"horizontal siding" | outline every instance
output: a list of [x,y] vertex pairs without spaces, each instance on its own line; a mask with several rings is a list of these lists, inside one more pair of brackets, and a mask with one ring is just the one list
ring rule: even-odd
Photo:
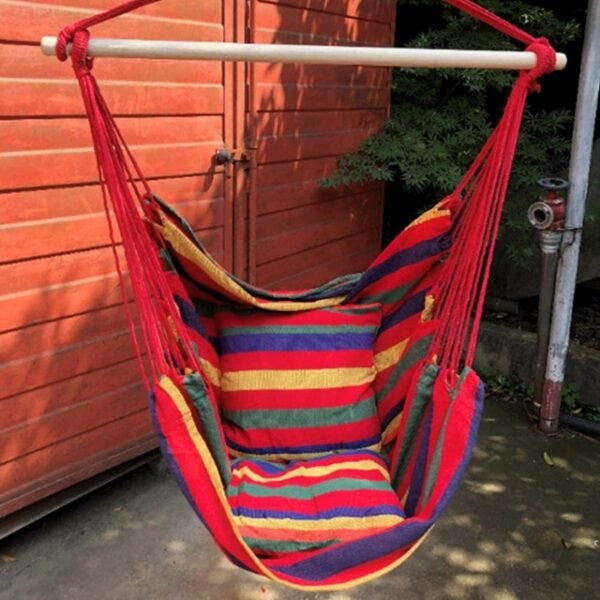
[[[68,0],[37,2],[0,0],[0,248],[0,433],[0,516],[156,446],[125,314],[100,192],[89,130],[77,83],[69,64],[42,56],[37,45],[41,36],[56,33],[63,25],[115,4],[113,0]],[[214,168],[213,153],[224,145],[224,91],[222,66],[216,63],[190,63],[178,61],[97,60],[93,69],[119,126],[156,193],[173,204],[200,234],[217,259],[224,258],[224,170]],[[224,33],[221,1],[195,3],[173,0],[148,7],[94,29],[95,36],[222,40]]]
[[[354,150],[383,124],[389,107],[390,73],[388,69],[303,65],[257,65],[254,69],[257,112],[254,116],[257,138],[256,274],[258,283],[279,288],[298,288],[318,285],[333,277],[366,268],[379,251],[383,189],[380,183],[326,190],[318,183],[335,169],[337,157]],[[256,41],[262,43],[388,45],[392,43],[394,2],[375,0],[371,2],[337,1],[322,3],[306,0],[258,1],[256,17]]]
[[[39,37],[58,32],[63,25],[114,5],[114,0],[0,0],[0,324],[0,516],[6,514],[154,447],[154,441],[114,265],[88,129],[76,81],[69,65],[40,55]],[[260,283],[284,287],[306,287],[367,265],[379,248],[382,186],[371,184],[324,191],[318,182],[335,168],[336,157],[354,148],[384,121],[389,104],[389,73],[387,69],[300,65],[256,65],[254,70],[259,111],[256,119],[258,168],[255,174],[258,190],[256,272]],[[224,68],[218,63],[121,59],[95,61],[94,70],[108,103],[154,191],[170,203],[190,222],[214,257],[223,261],[229,241],[224,170],[213,163],[214,151],[233,138],[233,90],[224,90]],[[266,43],[389,44],[394,6],[393,0],[286,0],[258,3],[256,41]],[[222,0],[170,0],[152,5],[93,29],[96,36],[218,41],[225,38]],[[123,258],[117,235],[117,255]]]

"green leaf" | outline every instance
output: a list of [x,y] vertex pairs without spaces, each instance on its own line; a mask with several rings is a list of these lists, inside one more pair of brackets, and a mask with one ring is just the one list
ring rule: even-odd
[[555,464],[551,456],[546,452],[544,452],[543,455],[544,462],[549,466],[553,467],[556,465]]

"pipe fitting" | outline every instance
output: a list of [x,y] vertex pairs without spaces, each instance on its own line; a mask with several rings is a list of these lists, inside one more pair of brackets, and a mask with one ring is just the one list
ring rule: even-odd
[[546,178],[538,180],[538,184],[547,192],[530,206],[528,212],[528,220],[533,227],[540,231],[544,231],[548,230],[557,231],[562,229],[564,225],[565,215],[565,200],[559,193],[568,187],[568,182],[562,179],[556,178]]

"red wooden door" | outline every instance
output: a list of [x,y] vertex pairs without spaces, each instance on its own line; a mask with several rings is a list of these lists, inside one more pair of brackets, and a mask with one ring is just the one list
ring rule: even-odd
[[[95,163],[77,85],[68,65],[42,56],[38,48],[39,38],[89,14],[115,4],[116,0],[0,0],[0,517],[156,446],[125,321],[96,179]],[[380,240],[382,189],[378,184],[324,192],[317,182],[334,168],[336,156],[354,148],[382,122],[388,109],[389,70],[285,65],[258,65],[103,59],[93,66],[108,102],[155,192],[173,205],[192,225],[217,260],[240,276],[267,286],[292,287],[314,285],[341,273],[363,269],[378,252]],[[166,0],[94,29],[97,36],[266,42],[391,44],[394,0],[205,0],[201,2]],[[235,160],[218,165],[215,152],[227,147]]]
[[[250,67],[249,117],[251,146],[256,147],[256,178],[250,182],[248,272],[251,279],[259,284],[285,288],[298,288],[318,285],[336,276],[363,270],[379,252],[381,240],[383,185],[373,184],[326,190],[319,186],[319,181],[334,169],[337,157],[354,149],[381,125],[389,111],[390,69],[310,65],[280,65],[258,64]],[[251,0],[250,30],[252,40],[261,43],[291,43],[337,45],[393,45],[395,0],[288,0],[276,2],[269,0]]]
[[[65,24],[115,4],[115,0],[66,0],[22,1],[0,0],[0,257],[0,512],[1,516],[156,446],[125,320],[99,192],[89,133],[77,85],[69,65],[42,56],[38,48],[40,36],[55,33]],[[237,105],[244,97],[236,94],[233,69],[217,63],[127,60],[97,60],[93,68],[119,124],[156,193],[172,203],[199,232],[216,259],[232,267],[232,207],[234,191],[223,167],[214,163],[216,150],[234,144]],[[193,2],[170,0],[146,8],[95,29],[94,36],[233,41],[237,0]]]

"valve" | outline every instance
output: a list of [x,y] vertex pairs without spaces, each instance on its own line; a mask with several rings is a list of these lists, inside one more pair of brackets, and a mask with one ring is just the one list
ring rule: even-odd
[[569,184],[566,180],[558,178],[546,178],[538,180],[538,184],[545,190],[545,194],[530,206],[528,210],[528,220],[532,226],[541,231],[546,230],[557,231],[563,228],[565,219],[565,200],[561,195],[561,191],[567,189]]

